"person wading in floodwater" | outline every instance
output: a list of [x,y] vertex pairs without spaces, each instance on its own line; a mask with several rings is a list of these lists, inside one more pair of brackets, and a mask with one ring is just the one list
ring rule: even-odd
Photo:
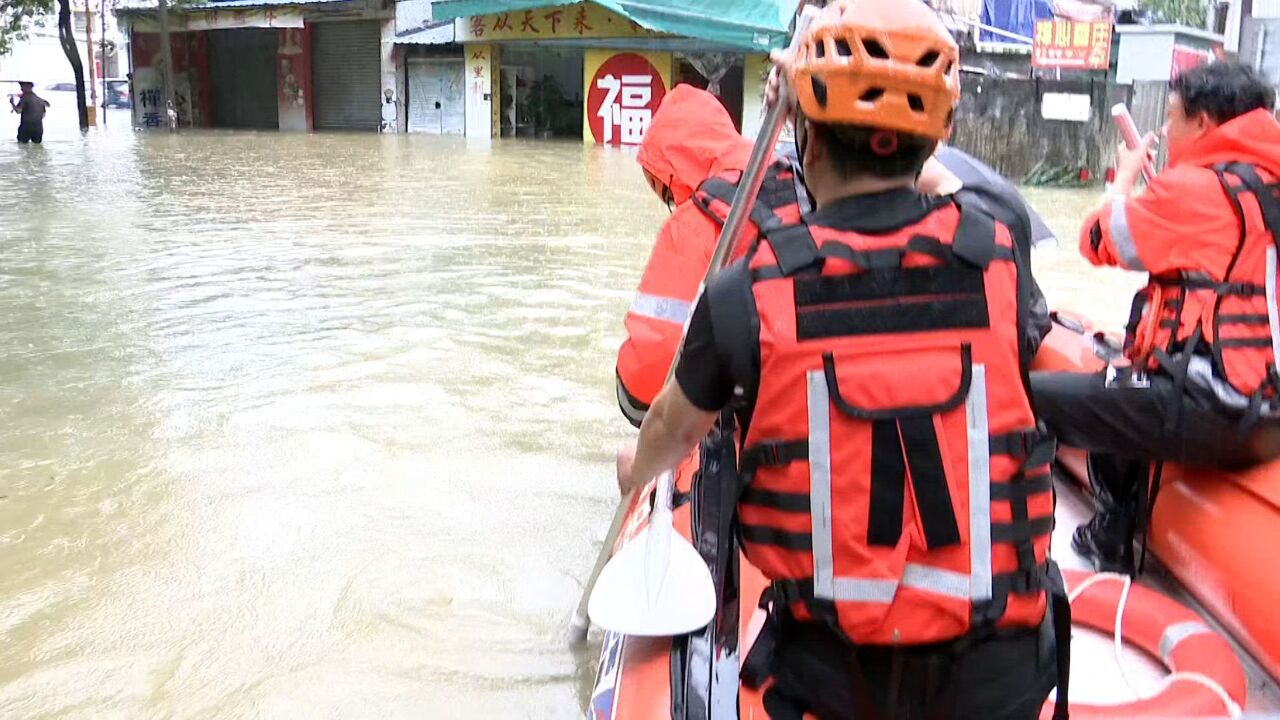
[[17,139],[19,143],[24,144],[31,142],[41,145],[43,137],[43,120],[50,103],[37,95],[33,88],[33,83],[22,80],[19,84],[22,94],[16,104],[10,97],[11,111],[20,115]]

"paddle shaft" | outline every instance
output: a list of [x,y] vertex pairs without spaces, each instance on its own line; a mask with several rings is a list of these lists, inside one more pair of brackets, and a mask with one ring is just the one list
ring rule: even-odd
[[[768,110],[754,144],[752,152],[739,184],[728,216],[720,234],[707,270],[695,296],[693,306],[699,301],[708,283],[723,267],[730,256],[735,241],[740,234],[758,197],[764,175],[787,116],[787,107],[782,99],[786,95],[780,91],[778,100]],[[590,623],[587,611],[590,598],[601,572],[611,556],[633,501],[634,489],[621,499],[592,571],[585,585],[570,627],[570,644],[578,644],[585,640]],[[687,318],[666,381],[671,382],[676,372],[689,323]],[[797,8],[796,29],[791,40],[800,36],[805,17],[803,0]]]

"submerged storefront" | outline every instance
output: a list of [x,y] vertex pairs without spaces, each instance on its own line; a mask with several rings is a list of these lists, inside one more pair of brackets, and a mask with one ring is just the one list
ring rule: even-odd
[[464,51],[467,137],[582,138],[585,142],[614,145],[638,145],[659,103],[674,84],[685,82],[707,88],[719,96],[744,131],[751,135],[758,122],[768,51],[782,44],[790,14],[772,0],[746,0],[735,4],[729,18],[697,13],[706,0],[688,0],[678,3],[649,2],[640,12],[635,4],[611,1],[550,3],[545,0],[448,0],[434,4],[434,20],[455,19],[455,34]]
[[[213,0],[197,8],[184,7],[170,12],[173,89],[178,126],[291,130],[395,130],[402,126],[398,116],[397,57],[391,41],[393,12],[374,0],[295,0],[285,3],[262,0]],[[167,125],[162,86],[162,56],[158,22],[153,9],[131,8],[120,11],[131,35],[135,126],[158,129]]]

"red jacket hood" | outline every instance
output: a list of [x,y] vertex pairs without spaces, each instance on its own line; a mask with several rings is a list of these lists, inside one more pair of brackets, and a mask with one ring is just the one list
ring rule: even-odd
[[708,178],[724,172],[745,169],[753,145],[737,131],[729,114],[713,94],[683,83],[666,95],[646,132],[636,159],[645,170],[670,187],[675,203],[681,204],[689,200],[698,186]]
[[1205,134],[1188,147],[1171,165],[1192,165],[1204,167],[1231,161],[1244,162],[1262,167],[1274,175],[1280,174],[1280,124],[1270,110],[1258,109],[1238,117]]

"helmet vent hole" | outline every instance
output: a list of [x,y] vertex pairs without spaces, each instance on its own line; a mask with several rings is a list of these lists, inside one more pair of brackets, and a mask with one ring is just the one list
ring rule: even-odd
[[944,74],[950,75],[954,68],[954,62],[948,62]]
[[819,105],[826,108],[828,100],[828,89],[826,83],[816,77],[811,79],[813,94],[815,99]]
[[887,60],[890,56],[883,46],[877,40],[869,39],[863,39],[862,43],[865,50],[870,57],[878,59]]
[[909,106],[914,112],[921,113],[925,112],[925,105],[923,100],[919,95],[909,94],[907,96]]
[[847,40],[842,38],[835,41],[835,46],[837,54],[842,57],[851,57],[853,54],[852,50]]
[[877,101],[885,94],[885,90],[882,88],[870,88],[859,98],[861,102],[865,102],[869,103]]
[[816,43],[814,48],[815,52],[815,56],[818,60],[824,58],[826,54],[826,50],[825,43],[820,41],[821,42]]
[[928,51],[918,60],[917,65],[923,68],[931,68],[940,58],[940,54],[935,50],[933,51]]

